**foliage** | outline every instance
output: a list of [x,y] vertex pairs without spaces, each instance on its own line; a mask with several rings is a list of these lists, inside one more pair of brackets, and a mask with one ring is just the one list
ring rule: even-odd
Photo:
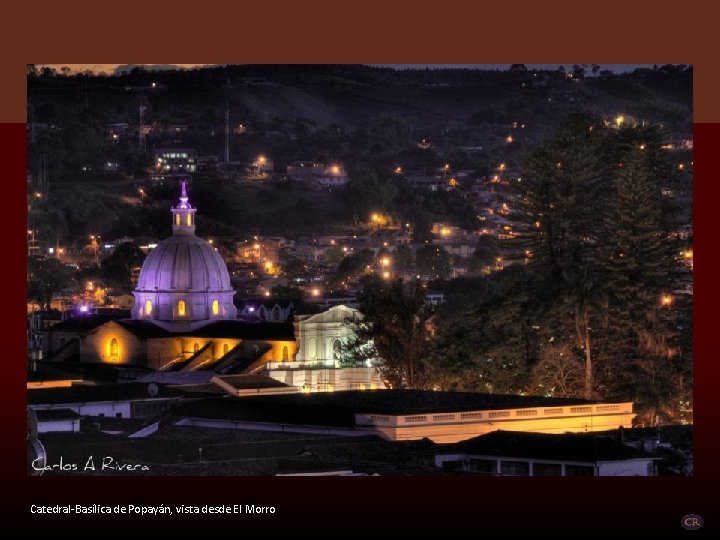
[[433,279],[448,279],[451,268],[451,256],[444,248],[431,245],[427,245],[416,251],[416,271],[421,275],[430,277]]
[[110,284],[122,290],[128,290],[132,289],[132,276],[133,268],[141,267],[145,259],[145,255],[138,246],[130,242],[123,242],[115,248],[111,254],[102,260],[101,265],[101,270],[103,278]]
[[391,388],[423,388],[426,383],[426,371],[423,356],[427,346],[428,336],[426,324],[433,311],[425,300],[425,289],[419,281],[404,284],[401,280],[383,280],[374,276],[367,276],[363,281],[363,286],[358,296],[362,317],[352,323],[357,338],[348,348],[348,355],[356,357],[379,358],[378,370]]
[[53,295],[70,286],[73,282],[73,274],[72,269],[58,260],[53,258],[46,258],[42,257],[38,258],[33,257],[28,260],[28,284],[27,293],[28,299],[36,300],[44,309],[49,310]]

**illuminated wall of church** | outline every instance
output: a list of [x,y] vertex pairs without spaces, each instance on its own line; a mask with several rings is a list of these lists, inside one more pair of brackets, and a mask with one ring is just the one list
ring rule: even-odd
[[289,361],[290,362],[294,361],[296,352],[296,341],[273,341],[271,342],[267,342],[271,347],[268,351],[263,354],[260,359],[265,362],[285,362]]
[[[119,324],[111,321],[97,328],[80,341],[80,360],[84,362],[98,362],[121,365],[138,365],[156,369],[162,368],[173,362],[187,360],[200,353],[193,363],[198,364],[219,360],[240,345],[240,353],[243,358],[259,357],[262,362],[293,362],[296,354],[296,341],[287,341],[243,340],[235,338],[213,338],[190,336],[151,337],[143,340]],[[52,336],[56,348],[60,346],[61,337]]]
[[98,362],[121,365],[133,364],[146,365],[147,349],[145,342],[126,330],[120,325],[114,322],[109,322],[87,335],[80,345],[80,361],[85,362]]

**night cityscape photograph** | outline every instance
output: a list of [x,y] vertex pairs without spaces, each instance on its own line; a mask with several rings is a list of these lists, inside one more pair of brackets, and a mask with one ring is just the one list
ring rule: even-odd
[[27,476],[693,476],[693,66],[681,64],[367,64],[27,64]]

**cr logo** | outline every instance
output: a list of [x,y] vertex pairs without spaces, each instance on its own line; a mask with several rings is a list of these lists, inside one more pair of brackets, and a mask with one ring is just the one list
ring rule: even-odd
[[684,529],[689,530],[696,530],[700,529],[703,525],[704,521],[702,517],[698,515],[692,514],[683,516],[681,520],[681,525]]

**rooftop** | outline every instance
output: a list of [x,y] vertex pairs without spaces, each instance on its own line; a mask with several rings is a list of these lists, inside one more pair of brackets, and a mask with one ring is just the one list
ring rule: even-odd
[[439,454],[453,454],[460,453],[489,456],[500,456],[559,461],[570,461],[592,463],[600,461],[616,461],[652,457],[646,453],[627,446],[619,441],[616,437],[605,435],[575,434],[552,434],[500,431],[495,431],[488,434],[457,443],[443,446]]
[[448,392],[438,392],[411,390],[368,390],[354,391],[310,393],[249,397],[238,399],[207,399],[187,406],[181,405],[177,410],[178,415],[191,417],[281,423],[322,426],[355,427],[355,414],[368,413],[400,415],[430,412],[450,412],[487,410],[555,405],[567,405],[589,403],[584,400],[578,399]]
[[178,336],[192,336],[212,338],[233,338],[253,340],[276,340],[295,341],[294,330],[291,322],[271,322],[248,320],[219,320],[208,324],[194,331],[178,332],[171,332],[162,328],[150,321],[144,320],[122,319],[114,319],[105,315],[95,315],[91,316],[67,320],[52,326],[52,332],[89,332],[112,320],[141,339]]
[[186,394],[177,390],[164,385],[150,384],[125,383],[121,384],[92,385],[78,384],[68,387],[30,390],[27,395],[28,405],[55,404],[86,402],[117,401],[186,397]]

